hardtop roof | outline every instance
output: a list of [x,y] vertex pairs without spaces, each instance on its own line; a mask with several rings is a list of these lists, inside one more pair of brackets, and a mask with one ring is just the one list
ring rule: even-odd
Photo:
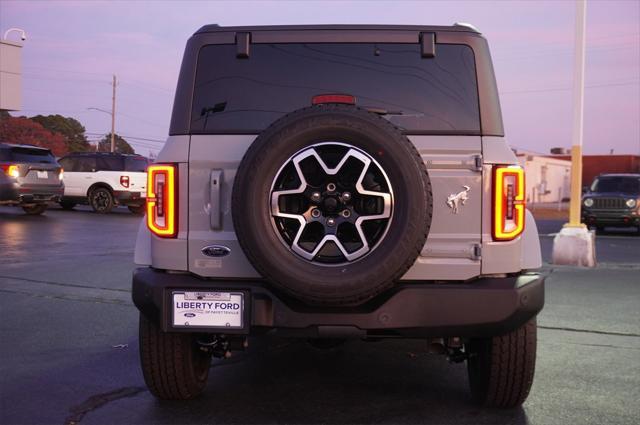
[[195,34],[218,32],[239,32],[262,31],[284,31],[293,30],[297,31],[306,30],[312,31],[319,30],[346,30],[397,31],[402,31],[439,32],[443,31],[458,32],[468,32],[478,34],[481,33],[472,27],[465,24],[456,24],[448,26],[414,25],[365,25],[341,24],[319,25],[277,25],[239,26],[221,26],[217,24],[203,25]]

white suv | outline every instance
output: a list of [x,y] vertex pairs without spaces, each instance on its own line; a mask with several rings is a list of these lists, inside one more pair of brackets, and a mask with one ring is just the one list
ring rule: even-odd
[[146,168],[149,162],[145,157],[138,155],[111,153],[96,153],[72,153],[58,160],[65,172],[65,192],[60,204],[64,209],[71,209],[80,203],[88,203],[97,213],[109,213],[115,205],[126,205],[132,213],[143,214],[144,210],[146,189]]

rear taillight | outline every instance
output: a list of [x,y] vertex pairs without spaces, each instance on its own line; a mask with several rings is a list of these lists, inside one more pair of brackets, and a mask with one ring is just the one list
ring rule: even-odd
[[129,176],[120,176],[120,183],[123,187],[128,188],[129,186]]
[[19,169],[17,165],[5,164],[1,164],[3,165],[0,165],[4,172],[7,176],[16,178],[19,177]]
[[177,170],[174,165],[162,164],[157,164],[148,167],[147,174],[147,195],[146,199],[147,225],[150,230],[156,235],[161,237],[172,238],[177,236]]
[[61,180],[62,181],[64,177],[64,170],[62,167],[59,172],[59,180]]
[[493,239],[503,241],[513,240],[523,232],[525,223],[525,191],[524,172],[522,168],[518,166],[495,166],[493,176],[494,185],[493,198]]

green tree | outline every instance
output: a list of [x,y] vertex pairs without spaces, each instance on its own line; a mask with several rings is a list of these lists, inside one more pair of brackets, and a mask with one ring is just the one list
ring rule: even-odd
[[[115,133],[115,151],[119,153],[132,154],[136,152],[129,143],[122,137]],[[99,142],[98,149],[101,152],[110,152],[111,148],[111,133],[109,133]]]
[[65,139],[65,143],[69,152],[79,152],[91,150],[91,146],[88,141],[85,134],[85,127],[76,119],[56,114],[47,116],[39,115],[30,118],[32,120],[40,124],[45,128],[52,132],[61,134]]

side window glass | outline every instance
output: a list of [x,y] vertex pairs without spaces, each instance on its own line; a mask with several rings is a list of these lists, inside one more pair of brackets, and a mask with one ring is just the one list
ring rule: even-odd
[[80,157],[76,159],[77,163],[77,171],[80,172],[94,172],[96,169],[96,162],[95,158],[91,157]]
[[124,171],[124,162],[122,158],[118,157],[113,157],[101,156],[97,158],[97,171]]

